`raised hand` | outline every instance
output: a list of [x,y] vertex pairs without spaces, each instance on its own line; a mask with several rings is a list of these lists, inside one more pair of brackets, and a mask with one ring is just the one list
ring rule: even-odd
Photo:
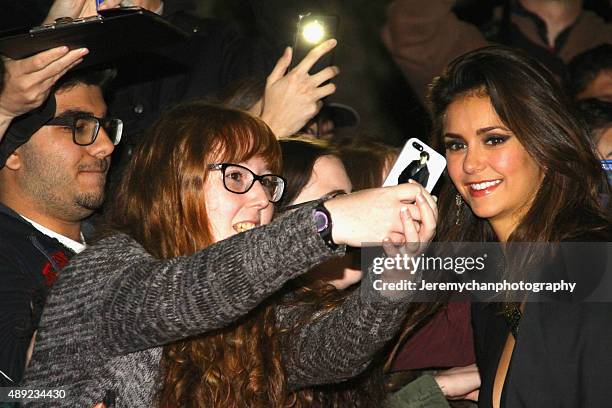
[[322,99],[334,93],[337,87],[332,83],[321,85],[336,76],[339,72],[339,68],[335,66],[328,67],[310,76],[309,71],[321,57],[332,50],[337,44],[336,40],[332,39],[324,42],[312,49],[300,63],[287,73],[287,69],[291,65],[292,52],[291,48],[287,48],[267,79],[263,102],[261,118],[269,125],[277,137],[289,136],[297,132],[313,117],[318,113],[322,106]]
[[88,50],[84,48],[69,51],[67,47],[57,47],[23,59],[15,60],[4,58],[5,71],[4,78],[4,87],[0,96],[0,116],[7,118],[14,118],[41,105],[48,95],[51,88],[62,75],[82,61]]

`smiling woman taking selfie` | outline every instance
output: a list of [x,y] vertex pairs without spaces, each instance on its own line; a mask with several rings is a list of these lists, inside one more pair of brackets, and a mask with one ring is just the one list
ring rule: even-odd
[[[33,357],[23,386],[66,389],[69,397],[59,402],[65,406],[91,406],[100,401],[116,407],[224,407],[233,406],[266,407],[283,406],[291,388],[319,381],[340,381],[364,368],[378,343],[390,338],[403,319],[401,311],[410,299],[387,299],[374,293],[369,299],[381,309],[362,299],[360,320],[337,316],[338,330],[327,334],[329,341],[319,348],[317,326],[311,325],[294,334],[294,347],[281,357],[274,312],[266,300],[289,282],[325,260],[343,254],[346,245],[356,246],[386,237],[400,241],[413,213],[421,228],[417,238],[427,243],[435,230],[435,204],[420,186],[410,185],[366,191],[307,205],[271,223],[274,203],[282,198],[285,181],[277,174],[281,167],[280,148],[272,131],[260,120],[244,112],[192,102],[168,111],[156,124],[135,151],[107,215],[107,231],[98,242],[89,247],[62,271],[43,313]],[[298,316],[284,311],[283,325],[291,327]],[[399,210],[413,202],[410,212]],[[348,337],[337,338],[338,331]]]
[[[499,47],[489,47],[465,55],[452,62],[441,77],[434,81],[431,96],[436,141],[446,153],[449,180],[441,194],[438,239],[442,241],[483,242],[576,242],[611,241],[610,221],[600,203],[598,194],[607,184],[586,132],[573,117],[568,100],[549,71],[522,53]],[[483,303],[472,306],[477,360],[482,380],[479,398],[479,407],[538,407],[571,406],[597,407],[608,405],[612,395],[607,374],[612,370],[612,360],[608,348],[612,342],[611,303],[588,303],[572,297],[572,302]],[[611,271],[607,270],[568,270],[566,279],[574,282]],[[519,277],[511,266],[521,261],[508,255],[505,260],[510,279]]]

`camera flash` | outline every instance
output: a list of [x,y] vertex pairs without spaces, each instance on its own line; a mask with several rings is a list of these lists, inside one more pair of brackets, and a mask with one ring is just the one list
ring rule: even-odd
[[314,21],[305,25],[303,29],[302,34],[305,40],[310,43],[314,44],[319,43],[322,39],[324,35],[325,31],[323,25],[319,21],[315,20]]

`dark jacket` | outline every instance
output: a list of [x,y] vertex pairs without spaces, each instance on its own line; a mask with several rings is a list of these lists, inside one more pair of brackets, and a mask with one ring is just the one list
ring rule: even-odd
[[37,328],[48,291],[57,278],[59,271],[75,253],[63,246],[60,242],[41,233],[11,209],[0,203],[0,370],[13,381],[13,383],[0,373],[0,386],[11,386],[19,383],[23,375],[27,351],[33,334]]
[[[612,239],[609,228],[607,232],[581,236],[576,242],[587,242],[570,248],[564,247],[562,255],[554,258],[549,267],[540,270],[540,275],[550,282],[563,280],[576,283],[576,290],[571,295],[565,294],[546,301],[527,302],[519,324],[516,342],[501,395],[501,407],[598,407],[609,406],[612,396],[609,375],[612,370],[612,355],[609,350],[612,340],[610,274],[609,243]],[[510,329],[501,312],[499,303],[473,303],[472,310],[477,364],[481,375],[481,386],[479,396],[479,407],[491,407],[493,386],[500,357]]]

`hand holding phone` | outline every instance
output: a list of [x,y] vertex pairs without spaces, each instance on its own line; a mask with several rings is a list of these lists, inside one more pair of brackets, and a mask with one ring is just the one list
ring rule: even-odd
[[390,186],[408,182],[410,178],[421,184],[427,191],[431,193],[446,166],[446,159],[432,148],[415,138],[411,138],[406,143],[382,186]]
[[313,117],[318,113],[322,106],[322,99],[334,93],[336,89],[334,84],[327,82],[338,74],[339,70],[335,67],[328,67],[313,76],[308,74],[311,67],[324,55],[330,52],[336,45],[335,40],[328,40],[311,50],[303,60],[294,68],[287,72],[292,56],[291,49],[288,47],[267,79],[263,100],[263,109],[261,117],[273,131],[277,137],[290,136],[298,131]]
[[[290,68],[296,67],[309,53],[315,47],[330,39],[336,38],[338,26],[338,17],[331,15],[308,13],[299,15],[294,41],[293,52],[293,56]],[[320,57],[308,71],[310,73],[317,73],[327,67],[332,65],[334,55],[333,50]]]

